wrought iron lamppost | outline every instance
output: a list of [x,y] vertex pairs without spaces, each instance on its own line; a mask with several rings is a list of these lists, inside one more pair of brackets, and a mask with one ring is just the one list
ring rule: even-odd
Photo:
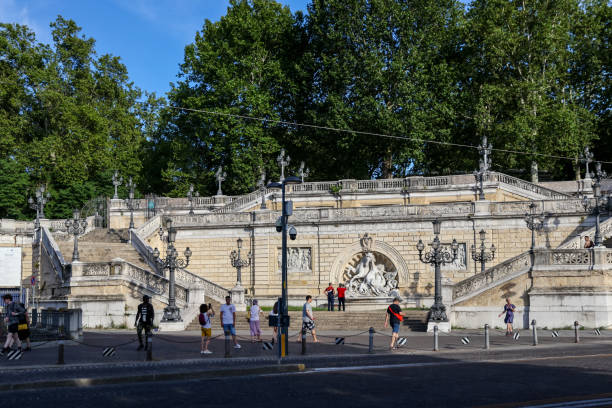
[[425,246],[421,239],[418,241],[417,246],[420,261],[426,264],[430,264],[434,265],[435,271],[435,292],[434,303],[431,308],[429,320],[436,322],[444,322],[448,321],[445,304],[443,304],[441,282],[441,265],[454,262],[456,260],[458,252],[458,244],[456,239],[452,239],[451,250],[444,249],[439,239],[441,221],[435,219],[433,222],[434,239],[431,244],[432,250],[424,254],[423,253]]
[[302,161],[299,169],[298,174],[300,174],[301,180],[303,184],[305,179],[306,178],[310,175],[310,169],[305,166],[305,162],[303,161]]
[[471,247],[472,255],[472,259],[476,262],[481,262],[481,273],[485,273],[485,268],[486,262],[491,262],[494,258],[496,249],[493,243],[491,246],[490,251],[486,251],[485,241],[486,233],[483,229],[479,233],[481,244],[478,252],[476,247],[473,243]]
[[284,178],[284,173],[285,167],[289,165],[291,161],[290,155],[286,155],[285,150],[286,149],[282,148],[278,157],[277,158],[277,162],[280,167],[281,167],[281,171],[280,182],[284,182],[285,176]]
[[168,232],[167,243],[166,258],[160,258],[160,251],[155,247],[153,254],[155,260],[161,270],[169,269],[169,293],[168,306],[164,310],[162,321],[182,321],[180,313],[180,309],[176,306],[175,287],[175,272],[176,268],[184,268],[188,266],[192,252],[188,246],[184,252],[184,259],[178,257],[178,252],[174,245],[177,233],[177,229],[172,226],[172,219],[166,220],[166,227]]
[[134,210],[139,208],[139,201],[134,198],[134,188],[135,186],[133,182],[132,177],[130,177],[128,182],[126,186],[129,188],[129,195],[127,199],[125,199],[126,206],[127,206],[130,212],[130,220],[129,229],[135,229],[134,220]]
[[41,185],[37,190],[35,194],[35,199],[31,197],[28,200],[30,208],[36,211],[36,221],[40,220],[41,218],[45,218],[44,211],[44,207],[47,203],[50,197],[50,193],[46,189],[45,185]]
[[73,219],[69,219],[65,221],[65,226],[68,233],[74,234],[74,247],[73,251],[72,262],[79,261],[78,242],[78,236],[83,234],[85,232],[87,225],[86,219],[80,218],[80,211],[75,209],[73,213]]
[[585,211],[594,212],[596,222],[595,229],[594,245],[598,247],[602,246],[602,239],[600,227],[600,218],[602,203],[600,203],[601,193],[601,180],[607,177],[606,172],[601,169],[601,162],[596,162],[596,170],[594,175],[594,179],[592,184],[595,202],[594,207],[591,203],[591,201],[586,195],[583,199],[583,206],[585,207]]
[[535,213],[537,206],[534,202],[531,202],[529,206],[530,212],[525,214],[524,218],[528,229],[531,230],[531,251],[535,250],[535,232],[540,231],[544,228],[545,222],[545,218],[544,214],[538,215]]
[[246,259],[241,258],[241,253],[243,241],[241,238],[238,238],[237,243],[237,250],[232,250],[230,254],[231,266],[237,269],[237,279],[236,286],[241,287],[241,269],[244,267],[250,266],[252,258],[252,254],[250,251],[247,255]]
[[199,196],[199,192],[194,192],[194,187],[192,183],[187,193],[187,197],[190,204],[190,208],[189,215],[194,215],[194,198],[198,198]]
[[[288,228],[288,218],[293,212],[292,202],[287,202],[285,197],[286,187],[287,184],[300,184],[302,180],[298,177],[290,176],[285,178],[280,182],[273,182],[268,184],[267,188],[281,189],[282,195],[282,211],[281,216],[276,223],[276,231],[282,233],[281,279],[281,283],[282,291],[279,314],[279,330],[278,334],[279,354],[279,358],[285,357],[282,350],[288,351],[288,332],[289,320],[287,302],[287,234],[288,230],[292,240],[296,238],[297,232],[293,226]],[[284,344],[284,346],[279,345]]]
[[257,183],[257,187],[258,187],[261,194],[261,204],[260,209],[262,210],[267,209],[266,200],[266,184],[265,180],[266,176],[266,173],[264,169],[261,169],[260,179]]
[[487,137],[483,135],[481,144],[478,147],[478,151],[481,157],[479,161],[479,171],[474,171],[474,175],[476,180],[476,189],[479,194],[478,200],[485,200],[484,187],[484,180],[488,173],[490,169],[491,165],[491,157],[492,145],[489,143],[487,143]]
[[112,177],[112,183],[114,187],[114,194],[113,199],[119,199],[118,193],[117,190],[118,186],[122,185],[123,181],[123,176],[119,177],[118,171],[116,169]]

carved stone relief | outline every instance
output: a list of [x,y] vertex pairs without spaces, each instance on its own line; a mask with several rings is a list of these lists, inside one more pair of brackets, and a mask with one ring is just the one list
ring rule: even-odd
[[[467,270],[467,256],[466,243],[459,243],[457,255],[457,258],[451,263],[441,265],[441,270],[446,271],[450,271]],[[443,249],[447,251],[452,253],[450,244],[442,244]]]
[[[289,247],[287,250],[287,273],[312,273],[312,249],[309,247]],[[279,273],[281,271],[282,263],[282,249],[278,248],[277,264]]]

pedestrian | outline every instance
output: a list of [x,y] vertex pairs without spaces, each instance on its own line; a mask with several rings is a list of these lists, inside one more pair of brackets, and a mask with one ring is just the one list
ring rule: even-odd
[[311,302],[312,302],[312,296],[308,295],[306,297],[306,302],[303,306],[302,316],[303,322],[302,326],[302,330],[310,331],[314,342],[317,343],[319,342],[316,336],[315,324],[314,321],[315,319],[313,314]]
[[328,311],[333,311],[334,309],[334,298],[335,292],[331,282],[330,282],[328,287],[326,288],[324,292],[327,296],[328,302]]
[[8,331],[5,343],[0,355],[4,355],[12,346],[13,344],[17,344],[17,349],[21,350],[22,345],[18,335],[18,329],[20,317],[24,315],[25,309],[18,303],[13,301],[12,294],[5,294],[3,297],[6,315],[5,320],[8,327]]
[[214,311],[211,304],[201,304],[200,307],[199,321],[201,328],[201,354],[213,354],[208,348],[211,339],[212,331],[211,319],[215,316]]
[[339,283],[337,290],[338,300],[338,312],[342,306],[342,311],[345,311],[345,295],[346,289],[343,283]]
[[254,298],[250,311],[250,316],[249,320],[251,339],[252,343],[263,341],[261,340],[260,319],[261,309],[258,304],[258,300]]
[[27,345],[24,351],[31,351],[30,328],[30,321],[29,316],[24,304],[20,303],[21,307],[25,310],[24,314],[19,316],[18,336],[22,343],[25,341]]
[[592,248],[594,247],[594,243],[590,238],[589,236],[585,236],[585,241],[584,248]]
[[[151,331],[154,319],[154,309],[150,302],[150,298],[148,295],[144,295],[142,299],[143,299],[143,303],[139,304],[135,320],[135,325],[137,329],[137,333],[139,344],[137,351],[143,350],[148,350],[148,339],[151,335]],[[145,343],[143,346],[142,332],[144,328],[145,334]]]
[[237,341],[235,327],[236,315],[236,311],[235,307],[231,302],[231,297],[226,295],[226,304],[220,306],[220,316],[221,326],[226,336],[231,334],[235,349],[240,349],[241,347]]
[[387,308],[387,312],[384,327],[388,328],[390,323],[392,329],[392,333],[390,345],[390,349],[394,350],[397,349],[396,344],[399,334],[400,326],[404,316],[404,312],[401,311],[399,304],[399,298],[393,298],[393,303]]
[[504,320],[504,324],[505,322],[507,326],[506,332],[506,336],[512,335],[513,333],[513,326],[512,328],[514,314],[516,310],[516,306],[512,304],[510,298],[506,298],[506,303],[504,306],[504,311],[497,316],[500,317],[505,313],[506,315]]
[[[276,301],[273,306],[272,309],[269,314],[269,320],[273,320],[270,318],[274,318],[278,319],[278,313],[279,303],[280,302]],[[272,343],[273,345],[278,336],[278,327],[275,323],[275,325],[273,325],[273,332]]]

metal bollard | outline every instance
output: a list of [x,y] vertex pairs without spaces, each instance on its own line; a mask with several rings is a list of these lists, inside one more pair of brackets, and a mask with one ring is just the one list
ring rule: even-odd
[[439,351],[439,347],[438,336],[439,336],[438,331],[439,330],[437,325],[433,327],[434,335],[434,351]]
[[304,355],[306,354],[306,332],[305,328],[302,328],[301,333],[301,354]]
[[374,335],[375,331],[373,327],[370,327],[369,330],[369,343],[368,352],[370,353],[374,353]]
[[578,321],[575,321],[574,324],[575,343],[579,343],[579,325]]
[[531,322],[533,329],[533,346],[537,346],[538,344],[537,329],[536,325],[536,321],[535,319]]
[[59,340],[58,343],[58,358],[57,363],[58,365],[62,365],[65,364],[64,357],[64,340]]
[[146,342],[147,340],[147,346],[146,361],[153,361],[152,352],[152,336],[147,336]]
[[230,352],[231,345],[230,334],[229,332],[225,332],[225,353],[224,357],[227,358],[231,357]]
[[490,349],[490,338],[489,325],[487,324],[486,323],[484,327],[485,335],[485,349],[488,350]]

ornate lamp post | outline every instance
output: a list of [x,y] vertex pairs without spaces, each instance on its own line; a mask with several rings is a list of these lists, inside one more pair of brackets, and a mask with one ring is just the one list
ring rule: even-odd
[[[277,182],[269,183],[267,187],[270,188],[281,189],[282,195],[282,210],[281,217],[277,220],[276,227],[277,232],[282,232],[282,238],[281,274],[282,284],[282,293],[279,314],[279,325],[278,344],[280,345],[284,343],[284,347],[279,347],[279,358],[284,357],[283,350],[288,350],[288,328],[289,324],[287,302],[287,244],[288,218],[293,212],[292,202],[287,202],[285,198],[286,184],[301,184],[301,179],[294,176],[289,176],[281,182]],[[295,239],[297,233],[294,227],[290,227],[290,231],[291,239]],[[280,153],[284,154],[284,150]]]
[[600,228],[600,218],[602,203],[600,203],[601,193],[601,180],[607,176],[606,172],[601,169],[601,163],[597,161],[596,166],[596,170],[594,175],[594,179],[593,183],[592,183],[595,201],[595,205],[593,206],[590,199],[586,195],[583,199],[583,206],[585,207],[585,211],[593,212],[596,218],[596,225],[594,241],[594,245],[598,247],[602,245],[602,238]]
[[266,177],[266,173],[264,169],[262,167],[261,171],[260,178],[257,183],[257,186],[261,194],[262,198],[260,209],[267,209],[266,202],[266,183],[265,181]]
[[113,199],[119,199],[117,189],[123,182],[123,177],[119,177],[119,175],[117,170],[115,170],[112,179],[112,183],[114,187],[114,194]]
[[191,184],[188,192],[187,193],[187,197],[190,204],[190,208],[189,215],[194,215],[194,196],[195,198],[199,197],[199,192],[194,192],[194,188],[193,184]]
[[230,254],[231,266],[237,269],[237,279],[236,286],[241,287],[241,269],[250,265],[251,264],[252,256],[251,252],[248,253],[246,259],[241,258],[241,253],[243,241],[241,238],[238,238],[237,243],[237,250],[232,250]]
[[78,236],[83,234],[85,232],[87,225],[86,219],[81,219],[79,210],[75,209],[73,213],[73,219],[65,220],[65,227],[67,228],[67,232],[74,235],[74,247],[73,251],[72,262],[79,261],[78,242]]
[[226,180],[227,174],[228,173],[224,172],[222,166],[220,166],[215,174],[216,179],[218,183],[218,187],[217,196],[221,196],[223,195],[222,188],[222,182]]
[[589,164],[593,161],[594,155],[590,150],[588,146],[586,146],[582,155],[580,158],[581,161],[584,162],[586,167],[585,172],[585,179],[591,178],[591,175],[589,171]]
[[37,221],[42,218],[45,218],[44,211],[44,207],[48,201],[50,197],[50,193],[47,191],[45,186],[41,185],[37,190],[35,194],[35,199],[31,197],[28,199],[29,207],[36,211],[36,219]]
[[535,231],[540,231],[544,228],[545,222],[545,218],[544,214],[539,215],[535,214],[537,206],[534,202],[531,202],[529,206],[530,210],[530,213],[526,213],[524,218],[527,226],[527,228],[531,230],[531,251],[535,250]]
[[300,167],[298,173],[299,174],[301,178],[301,182],[304,183],[304,179],[308,177],[310,174],[310,169],[305,167],[305,163],[303,160],[300,165]]
[[479,161],[479,171],[475,171],[474,174],[476,181],[476,189],[479,194],[478,200],[485,200],[484,189],[484,179],[488,173],[490,169],[491,163],[491,159],[490,155],[492,150],[492,146],[489,142],[487,145],[487,137],[483,135],[481,144],[478,147],[478,151],[481,157]]
[[471,247],[472,255],[472,259],[476,262],[481,262],[481,273],[485,273],[485,268],[486,262],[491,262],[494,258],[496,249],[493,243],[491,246],[490,251],[486,251],[485,241],[486,233],[483,229],[479,233],[481,243],[478,253],[476,246],[473,244]]
[[132,177],[130,177],[128,182],[126,186],[129,188],[129,195],[127,199],[125,199],[126,206],[127,206],[130,212],[130,222],[129,229],[135,229],[134,222],[134,210],[139,208],[139,201],[134,199],[134,188],[135,186],[133,182]]
[[281,168],[281,173],[280,182],[282,183],[285,179],[284,175],[284,171],[285,167],[289,165],[291,160],[288,154],[287,156],[284,148],[282,148],[278,157],[277,158],[277,162],[278,164]]
[[435,220],[433,223],[434,239],[431,244],[432,250],[424,254],[425,245],[420,239],[417,244],[417,249],[419,253],[419,258],[421,262],[434,265],[435,271],[435,292],[434,303],[430,310],[430,315],[429,320],[436,322],[444,322],[448,321],[446,313],[446,308],[443,303],[441,285],[441,265],[451,263],[456,260],[458,252],[458,242],[453,238],[450,251],[443,248],[439,238],[441,221]]
[[166,227],[168,232],[167,241],[168,243],[166,253],[166,258],[160,258],[160,251],[155,247],[153,254],[155,260],[161,270],[169,269],[169,295],[168,306],[164,310],[162,321],[182,321],[180,313],[180,309],[176,306],[175,287],[175,272],[176,268],[184,268],[188,266],[192,252],[188,246],[184,252],[185,258],[178,258],[178,252],[174,245],[176,238],[177,232],[176,228],[172,227],[172,219],[166,220]]

